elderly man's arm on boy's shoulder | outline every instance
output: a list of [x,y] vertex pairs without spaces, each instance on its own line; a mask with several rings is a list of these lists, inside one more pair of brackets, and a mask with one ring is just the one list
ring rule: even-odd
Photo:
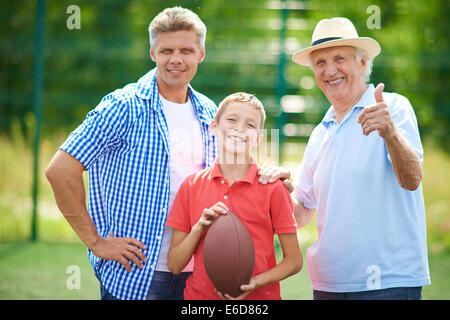
[[[291,175],[289,170],[285,168],[265,165],[262,165],[258,172],[259,176],[260,174],[259,182],[265,184],[274,182],[279,179],[283,180],[286,187],[291,194],[294,189],[294,187],[289,179]],[[294,209],[294,214],[298,227],[300,228],[310,223],[314,216],[315,209],[306,208],[293,194],[292,196],[291,196]]]
[[290,194],[295,189],[290,181],[291,175],[289,170],[285,168],[281,167],[265,165],[262,165],[258,171],[258,175],[260,175],[259,182],[263,184],[272,183],[280,179],[284,182],[285,186],[288,190]]
[[306,208],[295,196],[296,195],[291,195],[292,202],[294,209],[294,215],[298,228],[301,228],[305,226],[310,223],[313,219],[315,211],[315,209]]
[[[289,180],[291,175],[289,170],[285,168],[281,167],[267,165],[263,165],[259,168],[258,173],[259,177],[260,175],[259,182],[263,184],[272,183],[279,179],[285,180]],[[291,192],[293,191],[293,187],[292,190],[287,189]]]

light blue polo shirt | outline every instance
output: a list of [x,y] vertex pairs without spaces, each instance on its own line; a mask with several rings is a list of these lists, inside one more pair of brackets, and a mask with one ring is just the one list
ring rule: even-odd
[[[364,107],[375,103],[374,86],[370,84],[359,102],[349,111],[340,123],[336,123],[334,110],[331,106],[321,123],[315,128],[310,138],[298,173],[295,179],[295,195],[306,207],[317,209],[317,218],[318,240],[307,250],[306,259],[313,290],[333,292],[351,292],[400,287],[424,286],[430,284],[427,251],[424,201],[421,184],[415,192],[404,189],[398,184],[384,140],[374,131],[367,136],[363,135],[361,126],[357,121],[358,116]],[[416,119],[413,109],[408,99],[398,94],[384,92],[383,96],[398,130],[415,151],[422,163],[423,152]]]

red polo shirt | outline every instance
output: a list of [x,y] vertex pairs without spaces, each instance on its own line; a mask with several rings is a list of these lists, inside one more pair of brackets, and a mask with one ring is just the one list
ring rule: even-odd
[[[225,203],[229,210],[239,217],[248,229],[253,239],[255,250],[255,264],[253,276],[260,274],[276,266],[276,262],[274,246],[274,234],[287,233],[297,233],[297,227],[293,213],[293,209],[289,192],[280,180],[270,184],[262,184],[258,182],[259,177],[257,174],[258,168],[257,164],[253,163],[243,178],[229,186],[227,180],[223,177],[216,159],[215,165],[186,178],[178,192],[167,220],[167,226],[186,232],[190,232],[191,228],[195,225],[201,216],[204,208],[209,208],[219,201]],[[194,266],[193,273],[187,280],[184,298],[188,300],[210,300],[219,299],[206,272],[203,261],[203,248],[206,231],[194,253]],[[246,297],[250,300],[259,300],[264,299],[277,300],[281,299],[279,282],[261,287]]]

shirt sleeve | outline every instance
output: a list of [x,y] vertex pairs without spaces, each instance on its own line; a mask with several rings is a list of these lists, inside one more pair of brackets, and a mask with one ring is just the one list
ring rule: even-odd
[[314,191],[314,167],[312,150],[314,141],[314,134],[313,132],[307,146],[305,150],[303,159],[301,163],[296,177],[294,180],[294,194],[299,201],[307,208],[313,209],[317,209],[317,204],[316,197]]
[[189,191],[190,181],[189,176],[181,185],[174,200],[172,207],[167,218],[166,225],[175,229],[185,232],[191,232],[191,227],[189,205]]
[[[392,118],[397,128],[402,136],[408,143],[413,149],[417,155],[421,163],[423,163],[423,149],[420,137],[418,126],[417,119],[412,106],[408,99],[406,97],[396,94],[395,94],[393,99],[389,105],[389,110]],[[387,158],[391,163],[391,158],[388,152]]]
[[294,215],[292,201],[289,192],[281,181],[277,181],[274,189],[271,196],[270,209],[273,227],[276,234],[291,233],[297,233],[297,226]]
[[126,105],[121,101],[115,98],[110,94],[103,99],[96,108],[89,112],[86,118],[81,125],[76,128],[69,136],[59,149],[66,151],[82,163],[87,171],[93,163],[106,152],[112,150],[116,149],[121,146],[122,141],[121,137],[124,133],[127,124],[128,116]]

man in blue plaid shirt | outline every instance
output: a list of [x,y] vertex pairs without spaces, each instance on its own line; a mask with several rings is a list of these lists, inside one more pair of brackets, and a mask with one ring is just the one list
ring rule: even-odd
[[[189,175],[211,165],[216,156],[216,142],[209,132],[209,125],[216,111],[216,105],[209,99],[196,91],[189,85],[205,55],[205,45],[206,27],[196,14],[186,9],[176,7],[165,10],[155,17],[149,28],[151,46],[150,53],[152,60],[156,62],[156,67],[137,81],[113,92],[104,97],[96,108],[89,112],[84,122],[72,132],[51,161],[46,171],[46,175],[52,186],[59,209],[88,249],[89,260],[100,283],[102,299],[182,299],[186,279],[193,267],[189,265],[184,272],[176,276],[167,270],[167,254],[170,244],[172,230],[164,225],[180,183]],[[86,169],[89,174],[89,208],[86,207],[83,173]]]

